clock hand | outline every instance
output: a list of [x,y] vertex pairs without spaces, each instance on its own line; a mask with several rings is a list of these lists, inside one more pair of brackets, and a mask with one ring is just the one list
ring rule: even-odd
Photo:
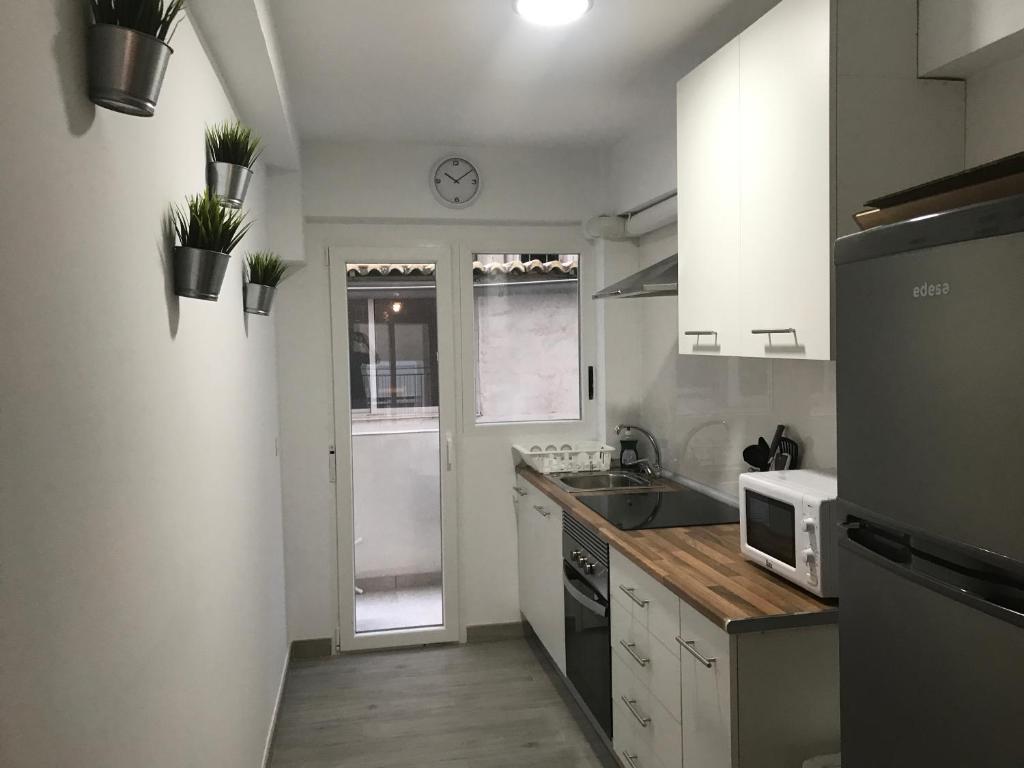
[[462,175],[456,182],[457,183],[459,182],[467,176],[473,173],[473,170],[471,170]]
[[452,176],[446,172],[443,174],[450,179],[455,183],[458,184],[460,181],[460,179],[456,179]]

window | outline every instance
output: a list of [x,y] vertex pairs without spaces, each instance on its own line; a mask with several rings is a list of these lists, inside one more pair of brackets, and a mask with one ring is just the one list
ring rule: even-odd
[[581,419],[579,260],[579,254],[478,254],[473,261],[474,299],[477,357],[476,364],[476,412],[478,425]]
[[436,294],[433,265],[363,265],[349,264],[348,268],[350,384],[351,404],[354,418],[368,420],[437,416],[438,396]]

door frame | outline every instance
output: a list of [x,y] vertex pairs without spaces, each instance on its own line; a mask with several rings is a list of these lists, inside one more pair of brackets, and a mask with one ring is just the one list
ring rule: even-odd
[[[361,246],[333,246],[328,249],[330,292],[332,368],[333,373],[337,540],[339,628],[338,647],[343,652],[456,642],[460,639],[458,552],[458,440],[459,392],[457,372],[461,370],[454,321],[458,314],[454,260],[449,247],[432,245],[413,247]],[[435,627],[355,633],[355,615],[354,488],[349,356],[336,354],[340,339],[347,350],[349,336],[347,302],[348,279],[345,265],[351,262],[376,263],[434,263],[438,324],[439,428],[439,459],[441,526],[443,625]]]

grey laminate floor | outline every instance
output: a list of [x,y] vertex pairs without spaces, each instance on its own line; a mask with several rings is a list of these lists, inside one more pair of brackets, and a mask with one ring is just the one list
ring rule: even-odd
[[616,764],[601,745],[592,746],[593,732],[525,640],[352,655],[329,660],[292,664],[273,745],[272,768],[605,768]]

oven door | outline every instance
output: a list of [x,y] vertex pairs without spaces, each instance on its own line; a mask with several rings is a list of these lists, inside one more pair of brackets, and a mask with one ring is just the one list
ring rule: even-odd
[[566,646],[566,675],[595,720],[608,736],[612,738],[611,649],[610,624],[610,603],[567,563],[563,562],[564,605]]
[[796,582],[801,582],[797,564],[800,554],[798,550],[798,526],[801,519],[800,499],[788,499],[775,494],[769,496],[748,487],[743,489],[744,493],[741,506],[741,546],[743,553],[756,562]]

